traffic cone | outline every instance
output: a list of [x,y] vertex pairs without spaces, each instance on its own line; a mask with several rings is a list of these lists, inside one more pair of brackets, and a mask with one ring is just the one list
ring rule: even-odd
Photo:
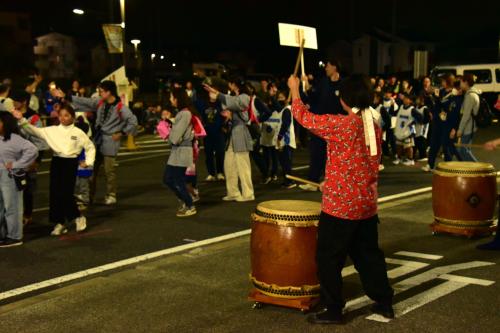
[[133,135],[128,135],[127,140],[127,150],[130,151],[134,151],[139,149],[139,148],[135,143],[135,139]]

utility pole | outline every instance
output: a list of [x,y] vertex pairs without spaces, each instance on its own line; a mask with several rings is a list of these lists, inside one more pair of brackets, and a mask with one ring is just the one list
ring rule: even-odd
[[121,23],[122,30],[123,46],[123,65],[125,69],[125,73],[126,71],[126,67],[127,57],[126,50],[126,46],[125,19],[125,0],[120,0]]
[[391,31],[392,35],[396,36],[397,34],[397,0],[392,0],[392,10]]

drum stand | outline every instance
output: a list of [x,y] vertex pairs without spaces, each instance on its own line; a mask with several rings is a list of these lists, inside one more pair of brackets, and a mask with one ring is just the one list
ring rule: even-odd
[[[474,237],[488,236],[492,235],[495,231],[498,232],[498,225],[500,222],[500,204],[499,205],[498,219],[497,225],[493,225],[489,227],[479,228],[463,228],[448,226],[441,224],[437,221],[434,221],[430,226],[433,235],[437,234],[442,233],[465,236],[470,239]],[[500,203],[500,195],[497,197],[497,201]]]
[[319,297],[312,297],[290,298],[281,298],[269,296],[262,293],[254,288],[249,292],[248,300],[254,302],[253,309],[260,309],[266,304],[296,309],[306,313],[313,309],[319,302]]

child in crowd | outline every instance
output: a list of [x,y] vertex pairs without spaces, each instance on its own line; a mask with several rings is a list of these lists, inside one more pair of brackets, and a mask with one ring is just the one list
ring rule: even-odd
[[19,135],[19,130],[17,126],[16,119],[8,112],[4,111],[0,111],[0,247],[11,247],[23,245],[23,190],[19,188],[14,176],[20,171],[22,172],[34,163],[38,154],[38,149],[30,142]]
[[[86,219],[78,209],[74,195],[78,165],[82,167],[89,167],[94,164],[96,151],[93,143],[85,133],[74,125],[75,119],[75,112],[72,106],[68,104],[62,104],[58,112],[59,118],[59,125],[42,128],[38,128],[32,125],[25,119],[20,111],[14,111],[14,116],[19,120],[22,127],[29,133],[44,139],[53,151],[53,155],[50,170],[50,196],[49,220],[56,225],[50,235],[58,236],[67,232],[66,222],[70,221],[74,221],[76,225],[76,232],[84,231],[87,227]],[[86,156],[85,161],[79,162],[78,157],[81,153],[85,148]]]
[[[261,130],[260,145],[263,151],[265,164],[268,176],[263,181],[264,184],[268,184],[278,179],[277,175],[278,171],[278,154],[277,149],[278,139],[278,135],[280,131],[283,106],[277,105],[269,118],[261,124]],[[270,174],[268,173],[270,168]]]
[[386,124],[385,129],[385,141],[383,146],[384,154],[387,156],[395,156],[397,153],[396,140],[394,135],[394,131],[396,126],[397,112],[399,107],[393,98],[393,94],[390,90],[384,91],[384,97],[382,101],[382,105],[380,111],[382,119],[390,119],[390,121]]
[[[31,224],[33,220],[33,215],[34,199],[38,181],[38,168],[41,162],[44,151],[49,149],[45,141],[35,136],[31,135],[22,129],[20,129],[21,136],[35,145],[38,150],[38,157],[31,166],[27,169],[26,178],[27,184],[23,194],[24,213],[23,214],[23,224],[26,225]],[[20,111],[30,124],[39,128],[43,126],[41,119],[38,113],[29,107],[29,102],[31,98],[30,94],[23,90],[14,90],[10,96],[11,96],[13,103],[15,109]]]
[[397,149],[397,156],[393,163],[397,165],[401,163],[407,166],[411,166],[415,165],[413,153],[413,148],[415,145],[414,139],[415,135],[415,124],[421,121],[420,115],[413,105],[413,99],[410,95],[405,93],[403,96],[403,106],[398,110],[397,116],[396,127],[394,133],[396,139]]
[[415,139],[416,157],[419,161],[426,161],[427,159],[428,138],[430,118],[430,111],[426,103],[424,95],[419,95],[416,100],[416,110],[420,115],[422,119],[421,121],[416,123],[415,127],[416,131]]
[[284,92],[280,92],[278,95],[277,100],[282,108],[278,115],[280,125],[279,130],[277,133],[277,146],[279,158],[283,173],[283,182],[282,186],[287,189],[291,189],[297,186],[292,180],[286,178],[286,175],[292,175],[292,164],[293,150],[296,149],[295,129],[290,103],[288,102],[288,98]]

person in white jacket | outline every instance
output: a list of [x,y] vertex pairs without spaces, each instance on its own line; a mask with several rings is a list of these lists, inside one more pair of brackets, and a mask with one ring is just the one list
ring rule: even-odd
[[[77,233],[83,231],[87,228],[86,219],[79,211],[73,193],[75,186],[78,165],[84,167],[88,167],[94,164],[96,151],[94,145],[87,135],[81,130],[74,126],[75,116],[75,110],[68,104],[63,104],[59,111],[59,125],[42,128],[35,127],[28,123],[23,117],[21,112],[16,110],[13,113],[16,118],[19,119],[20,125],[28,132],[45,140],[53,152],[50,170],[49,221],[55,224],[51,235],[58,236],[67,232],[66,222],[75,221]],[[78,157],[83,149],[85,149],[85,161],[78,163]]]

